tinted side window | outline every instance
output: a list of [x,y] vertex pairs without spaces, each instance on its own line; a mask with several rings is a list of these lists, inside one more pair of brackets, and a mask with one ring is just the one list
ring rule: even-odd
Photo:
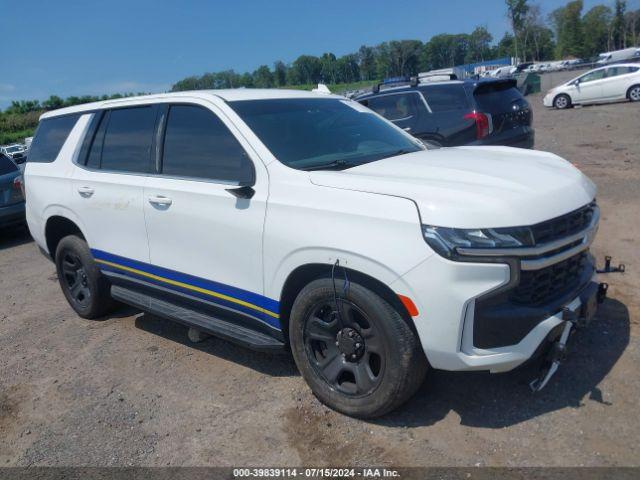
[[110,110],[103,141],[101,161],[101,169],[139,173],[148,172],[150,168],[152,142],[155,125],[157,108],[153,106],[126,108]]
[[75,114],[58,117],[55,117],[42,120],[39,125],[28,154],[28,161],[33,162],[46,163],[54,161],[58,155],[71,130],[72,130],[81,114]]
[[433,113],[441,112],[463,110],[469,110],[469,105],[466,93],[461,85],[434,85],[423,89],[422,92]]
[[366,105],[377,113],[389,120],[395,121],[408,119],[417,114],[417,107],[416,103],[419,99],[415,92],[410,94],[396,94],[384,95],[372,98],[368,100]]
[[109,112],[104,112],[104,113],[99,120],[99,125],[93,137],[93,139],[86,161],[86,165],[91,168],[100,168],[100,164],[104,139],[106,127],[108,122]]
[[612,77],[616,76],[623,75],[635,72],[638,68],[623,66],[619,66],[621,67],[611,67],[607,69],[607,77]]
[[0,153],[0,176],[3,175],[14,172],[18,170],[18,167],[14,164],[12,160]]
[[253,181],[253,170],[251,162],[247,157],[245,152],[233,135],[216,115],[206,109],[195,106],[177,105],[171,107],[168,116],[164,142],[162,169],[162,174],[185,177],[204,178],[214,180],[245,183]]

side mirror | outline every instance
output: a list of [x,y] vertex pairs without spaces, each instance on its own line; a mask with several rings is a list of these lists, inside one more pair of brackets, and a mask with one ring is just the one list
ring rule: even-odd
[[226,191],[230,193],[237,198],[246,199],[250,199],[255,195],[255,190],[249,185],[226,189]]

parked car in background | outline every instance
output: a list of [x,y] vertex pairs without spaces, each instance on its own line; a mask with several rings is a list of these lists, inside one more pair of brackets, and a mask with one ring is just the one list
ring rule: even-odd
[[357,101],[378,113],[409,133],[422,140],[438,146],[485,145],[502,145],[529,148],[534,148],[534,130],[532,126],[532,112],[528,103],[516,87],[516,81],[512,79],[483,79],[476,80],[428,82],[390,87],[356,97]]
[[598,59],[596,63],[604,65],[609,64],[616,62],[621,62],[625,61],[634,60],[640,57],[640,48],[636,47],[629,48],[613,51],[603,53],[599,54]]
[[640,64],[628,63],[630,64],[618,64],[597,68],[552,89],[546,95],[543,100],[543,104],[547,107],[554,107],[558,109],[565,109],[577,104],[587,104],[622,100],[627,99],[631,101],[640,101]]
[[0,152],[9,157],[17,163],[23,163],[26,159],[26,146],[19,144],[11,144],[13,145],[8,145],[0,147]]
[[[570,163],[550,153],[502,147],[467,147],[427,150],[419,141],[358,103],[336,95],[287,90],[234,89],[175,93],[98,102],[43,114],[25,170],[28,226],[37,244],[55,260],[60,287],[71,307],[83,318],[99,318],[114,308],[113,299],[265,352],[291,352],[302,375],[319,399],[336,410],[359,417],[377,417],[395,408],[416,392],[429,369],[508,371],[541,352],[559,359],[574,323],[591,321],[605,290],[595,280],[593,259],[588,251],[599,225],[595,185]],[[419,90],[407,92],[405,100],[431,98],[433,107],[447,107],[476,93],[476,86],[459,83],[437,85],[432,96]],[[493,82],[478,107],[511,102],[510,84]],[[551,367],[532,384],[542,388],[555,370]]]
[[23,180],[21,168],[7,155],[0,153],[0,228],[4,228],[25,223],[25,201]]

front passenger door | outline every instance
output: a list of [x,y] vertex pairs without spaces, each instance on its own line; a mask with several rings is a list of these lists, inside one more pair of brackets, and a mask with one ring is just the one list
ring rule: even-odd
[[597,101],[603,99],[604,93],[603,84],[607,81],[605,77],[606,73],[606,69],[602,68],[588,73],[579,78],[574,88],[575,93],[570,94],[574,102],[584,102]]
[[[232,131],[234,127],[204,104],[172,104],[166,105],[162,122],[158,171],[148,178],[144,191],[144,206],[148,237],[150,258],[159,286],[173,293],[190,308],[207,310],[220,318],[232,317],[237,323],[269,329],[279,329],[277,309],[272,302],[262,296],[262,236],[268,190],[266,171],[259,159],[250,156],[246,147]],[[241,185],[252,185],[252,198],[238,198],[234,194]]]

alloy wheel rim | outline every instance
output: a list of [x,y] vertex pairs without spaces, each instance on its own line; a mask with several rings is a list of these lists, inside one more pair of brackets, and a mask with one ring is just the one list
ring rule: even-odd
[[567,104],[567,101],[565,97],[559,97],[556,101],[556,106],[560,108],[565,108]]
[[635,87],[637,88],[632,89],[630,93],[630,97],[635,101],[639,101],[640,99],[640,87]]
[[381,333],[362,310],[354,304],[345,300],[340,301],[342,324],[341,326],[332,299],[317,303],[312,310],[305,323],[303,337],[306,353],[314,372],[334,389],[348,396],[357,397],[368,395],[378,387],[382,379],[385,367],[385,349]]
[[91,292],[87,275],[85,268],[78,255],[68,251],[63,253],[62,266],[63,284],[69,293],[75,304],[81,307],[85,307],[89,304],[91,297]]

